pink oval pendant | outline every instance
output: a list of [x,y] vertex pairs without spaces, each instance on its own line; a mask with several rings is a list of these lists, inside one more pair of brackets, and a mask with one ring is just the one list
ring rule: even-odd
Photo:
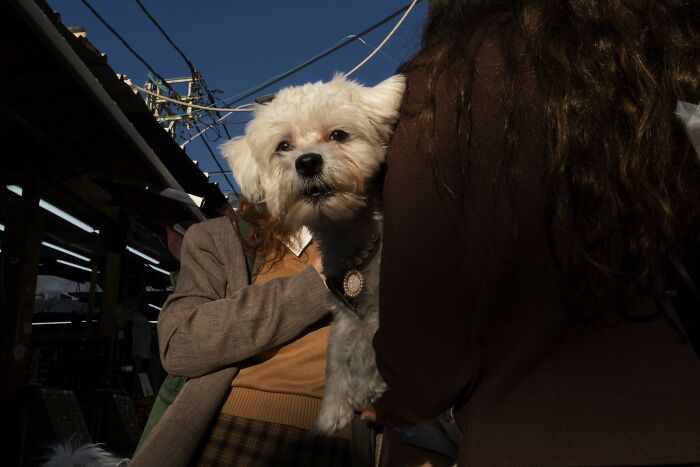
[[345,294],[350,297],[354,298],[358,296],[362,291],[364,287],[365,281],[362,273],[354,269],[347,272],[344,278],[343,285],[343,289]]

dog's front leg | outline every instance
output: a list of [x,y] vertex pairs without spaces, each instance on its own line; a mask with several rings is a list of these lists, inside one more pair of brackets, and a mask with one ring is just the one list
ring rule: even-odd
[[353,357],[354,348],[352,324],[348,317],[343,315],[344,311],[336,312],[335,318],[332,324],[329,339],[326,374],[326,385],[316,425],[317,430],[326,434],[331,434],[349,424],[356,408],[351,405],[351,401],[355,400],[353,378],[350,362]]

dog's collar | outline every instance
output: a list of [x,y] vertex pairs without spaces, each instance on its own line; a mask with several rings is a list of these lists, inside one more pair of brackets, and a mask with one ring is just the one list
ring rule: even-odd
[[358,270],[364,267],[372,258],[376,252],[381,236],[379,229],[375,228],[375,231],[371,234],[367,245],[353,258],[343,260],[342,265],[346,271],[354,270]]
[[341,301],[350,309],[354,312],[357,312],[357,304],[355,300],[345,294],[343,290],[342,280],[337,277],[326,277],[326,285],[329,290]]
[[380,229],[378,227],[372,234],[367,245],[354,257],[348,260],[342,262],[344,273],[340,276],[327,277],[326,284],[330,291],[350,308],[357,313],[357,306],[356,299],[361,295],[365,288],[366,283],[365,274],[363,270],[375,256],[379,249],[381,237]]

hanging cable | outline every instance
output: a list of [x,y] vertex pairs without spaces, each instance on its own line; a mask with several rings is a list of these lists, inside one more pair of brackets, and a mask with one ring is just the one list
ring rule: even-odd
[[[201,139],[207,149],[219,170],[223,172],[224,169],[210,146],[205,139]],[[236,190],[226,174],[224,172],[223,175],[232,192],[236,193]],[[199,132],[201,130],[195,121],[194,126]]]
[[[142,57],[130,45],[97,11],[87,0],[80,0],[104,26],[142,63],[160,82],[155,84],[167,87],[174,95],[179,97],[178,93],[174,90],[170,84]],[[158,94],[135,85],[130,85],[134,88],[146,93],[167,101],[182,105],[201,108],[206,110],[210,110],[210,108],[190,103],[186,103],[180,100],[175,99]],[[216,157],[215,153],[204,139],[203,141],[205,145],[219,169],[224,170]],[[234,193],[236,192],[234,186],[224,173],[224,177]],[[184,57],[188,63],[188,67],[191,63],[187,58]],[[166,36],[165,31],[160,31]],[[175,48],[179,51],[175,45],[171,43]],[[199,129],[195,122],[195,128]]]
[[395,33],[415,6],[420,0],[414,0],[408,7],[403,15],[400,19],[384,39],[363,61],[358,64],[352,69],[345,74],[345,76],[350,76],[353,74],[368,62],[374,55],[381,50],[381,49]]
[[[382,51],[378,52],[381,53],[387,60],[391,61],[394,65],[398,67],[400,64],[398,61],[388,54]],[[376,46],[359,37],[358,38],[359,41],[370,49],[372,49],[376,48]]]
[[[346,76],[353,74],[368,62],[388,41],[398,29],[412,10],[421,0],[413,0],[411,4],[405,6],[359,33],[346,37],[334,46],[304,62],[296,67],[234,97],[228,102],[224,101],[224,106],[229,106],[242,100],[294,74],[351,43],[381,26],[402,13],[404,14],[380,44],[361,62],[348,72]],[[195,122],[194,126],[199,132],[191,137],[180,146],[183,147],[202,135],[208,130],[220,124],[226,118],[235,112],[250,112],[252,104],[245,104],[236,108],[216,107],[211,107],[190,103],[164,96],[136,85],[131,84],[132,88],[166,101],[191,108],[213,112],[227,112],[227,114],[210,124],[201,130]],[[167,81],[150,66],[128,43],[86,0],[80,0],[105,27],[155,76],[160,80],[159,87],[166,86],[174,95],[179,97],[177,93]],[[190,60],[174,42],[160,25],[139,0],[134,0],[144,13],[173,47],[181,56],[192,73],[193,81],[199,77],[211,103],[214,104],[214,99],[212,94]],[[204,143],[219,169],[223,172],[222,167],[208,143],[203,139]],[[227,183],[235,194],[235,189],[224,172]],[[226,125],[221,125],[229,138],[231,138]]]
[[201,131],[192,136],[187,140],[180,144],[180,147],[183,148],[194,140],[199,137],[207,130],[211,127],[215,125],[223,125],[223,126],[231,124],[241,124],[245,125],[250,121],[242,121],[222,123],[224,119],[230,116],[233,112],[229,112],[217,120],[213,123],[207,126]]
[[170,44],[179,54],[183,59],[187,65],[194,79],[195,77],[196,71],[192,63],[189,59],[175,43],[157,21],[150,13],[143,4],[140,0],[134,0],[135,2],[147,17],[153,24],[161,33],[164,37]]
[[[393,13],[379,22],[359,33],[347,37],[342,40],[336,45],[325,51],[306,61],[300,65],[257,86],[234,97],[228,102],[223,101],[227,105],[233,104],[253,95],[262,90],[275,84],[285,78],[305,68],[319,60],[358,39],[394,18],[400,14],[406,12],[399,21],[379,45],[361,62],[345,75],[348,76],[356,71],[367,63],[386,43],[393,35],[415,5],[422,2],[422,0],[414,0],[411,4],[407,5]],[[131,83],[131,87],[140,91],[166,100],[167,101],[197,109],[218,112],[249,112],[253,110],[250,103],[235,108],[217,107],[209,107],[201,106],[165,97],[161,95],[145,89]]]
[[[200,72],[197,71],[192,62],[187,56],[175,43],[169,35],[155,18],[140,0],[134,0],[138,6],[150,21],[154,25],[167,41],[178,53],[182,58],[190,70],[193,82],[197,82],[201,85],[202,89],[207,96],[210,104],[216,107],[216,102],[212,92],[208,87]],[[230,140],[230,135],[227,128],[223,126],[224,131]],[[211,128],[216,125],[208,125],[207,128]],[[214,115],[211,120],[215,120]]]
[[243,93],[228,99],[224,99],[224,104],[228,106],[239,102],[246,98],[251,96],[262,90],[267,88],[292,75],[300,71],[323,58],[348,45],[356,40],[380,27],[407,10],[411,9],[418,3],[424,0],[415,0],[410,4],[406,5],[368,28],[358,33],[347,37],[334,46],[304,62],[296,67],[269,80]]
[[203,106],[167,97],[133,84],[128,84],[133,88],[150,95],[157,97],[166,101],[181,105],[187,107],[204,110],[218,112],[249,112],[253,110],[252,108],[246,108],[246,106],[250,106],[252,104],[245,104],[237,108],[224,108]]
[[[418,3],[423,0],[414,0],[411,4],[386,18],[370,28],[356,35],[344,39],[346,44],[358,39],[372,30],[404,11],[406,11],[397,23],[378,46],[361,62],[344,75],[349,76],[354,73],[367,63],[388,41],[398,29],[415,6]],[[297,67],[283,77],[276,78],[268,82],[265,87],[269,86],[289,75],[300,70],[331,53],[327,51]],[[238,196],[237,192],[229,181],[227,174],[232,172],[224,170],[215,158],[219,171],[217,173],[223,175],[233,192]],[[224,105],[230,105],[247,97],[265,88],[260,86],[258,89]],[[230,111],[219,119],[217,124],[239,109],[229,109]],[[206,132],[206,128],[197,134],[184,143],[183,147],[194,139]],[[213,152],[205,139],[202,140],[213,157]],[[342,47],[342,45],[328,50],[335,51]],[[216,109],[221,112],[224,109]],[[195,127],[199,130],[198,126]]]
[[160,74],[155,71],[153,67],[141,57],[117,31],[103,18],[87,0],[81,0],[85,7],[89,9],[92,13],[132,54],[138,60],[172,92],[177,95],[175,91]]

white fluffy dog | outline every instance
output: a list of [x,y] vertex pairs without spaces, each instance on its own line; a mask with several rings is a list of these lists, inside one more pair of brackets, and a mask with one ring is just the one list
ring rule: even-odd
[[404,78],[398,74],[373,87],[364,87],[339,75],[327,83],[319,82],[280,90],[271,102],[256,106],[254,118],[247,126],[244,137],[223,144],[222,150],[244,195],[253,202],[265,202],[271,214],[283,220],[291,227],[308,226],[320,244],[327,284],[334,293],[333,306],[334,315],[329,342],[325,392],[316,426],[319,431],[330,434],[347,425],[355,412],[378,398],[387,389],[375,366],[375,357],[371,342],[378,325],[378,282],[381,235],[381,213],[378,181],[405,87]]

